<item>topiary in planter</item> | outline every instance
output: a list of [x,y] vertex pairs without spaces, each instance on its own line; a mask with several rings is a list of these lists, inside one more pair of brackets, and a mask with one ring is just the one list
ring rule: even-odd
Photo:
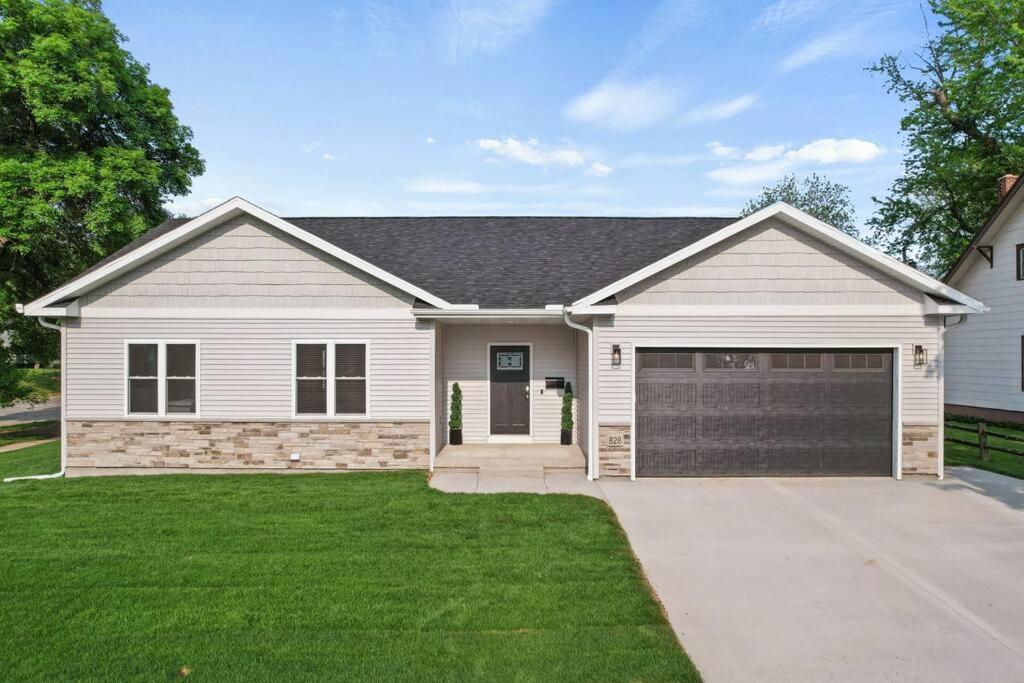
[[462,392],[458,383],[454,383],[452,389],[451,395],[449,425],[449,445],[460,445],[463,443],[462,430],[463,425],[462,420]]
[[573,397],[571,383],[566,382],[563,394],[561,417],[561,436],[560,441],[562,445],[572,445],[572,432],[574,424],[572,411]]

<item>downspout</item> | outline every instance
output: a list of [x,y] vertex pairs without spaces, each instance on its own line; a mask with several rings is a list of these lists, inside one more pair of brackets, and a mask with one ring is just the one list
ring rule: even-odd
[[570,319],[571,312],[569,306],[563,306],[562,310],[564,323],[571,328],[584,332],[587,336],[588,360],[588,387],[587,404],[588,436],[587,441],[588,451],[587,456],[588,460],[587,477],[589,481],[597,478],[597,451],[598,447],[596,409],[594,401],[594,358],[595,360],[593,330]]
[[[945,397],[944,393],[945,369],[945,334],[948,330],[959,326],[968,320],[968,316],[964,314],[958,314],[956,322],[950,324],[948,321],[951,316],[942,316],[942,325],[939,330],[940,365],[940,385],[942,394],[940,406],[939,423],[944,432],[944,411]],[[943,433],[943,437],[939,443],[939,450],[938,479],[944,479],[945,457],[945,438]]]
[[61,428],[60,443],[61,465],[59,471],[50,474],[5,478],[3,483],[28,480],[41,480],[59,478],[64,476],[66,469],[66,435],[65,416],[66,398],[65,383],[66,379],[65,338],[63,326],[47,321],[41,317],[36,319],[39,324],[45,328],[60,332],[61,407],[60,424]]

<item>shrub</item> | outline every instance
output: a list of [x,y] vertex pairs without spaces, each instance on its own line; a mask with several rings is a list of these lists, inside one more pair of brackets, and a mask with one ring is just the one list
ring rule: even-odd
[[574,422],[572,410],[573,396],[571,383],[566,382],[563,395],[561,418],[561,429],[565,431],[572,431]]
[[450,429],[462,429],[462,392],[458,383],[454,383],[452,388],[450,408],[450,415],[448,424]]

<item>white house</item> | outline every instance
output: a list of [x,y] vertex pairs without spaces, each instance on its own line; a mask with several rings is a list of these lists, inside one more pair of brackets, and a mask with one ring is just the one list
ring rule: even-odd
[[462,387],[466,444],[558,444],[563,382],[576,388],[575,447],[590,476],[875,475],[942,474],[943,340],[945,318],[982,311],[982,303],[782,203],[743,218],[280,218],[237,197],[192,220],[169,220],[62,287],[22,308],[24,314],[59,321],[64,386],[63,465],[69,475],[117,472],[433,468],[448,449],[447,411],[454,382]]
[[982,300],[991,309],[966,324],[951,328],[947,334],[945,400],[949,412],[992,420],[1024,423],[1024,197],[1023,184],[1013,175],[1000,178],[1000,200],[994,212],[944,279],[950,286]]

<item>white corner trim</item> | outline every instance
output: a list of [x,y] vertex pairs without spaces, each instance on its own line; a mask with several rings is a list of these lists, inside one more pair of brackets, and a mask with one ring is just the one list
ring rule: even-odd
[[216,224],[245,213],[274,227],[407,293],[440,308],[453,308],[452,304],[322,239],[239,197],[234,197],[180,226],[92,272],[74,279],[48,294],[25,305],[24,315],[39,316],[40,310],[57,301],[76,296],[105,281],[139,261],[164,252],[183,243],[198,233]]
[[767,219],[780,218],[790,225],[806,232],[892,275],[905,283],[925,291],[954,300],[970,308],[974,312],[984,312],[984,304],[944,284],[853,238],[806,213],[782,202],[778,202],[737,221],[688,246],[673,253],[575,302],[573,308],[593,305],[607,298],[721,242]]

